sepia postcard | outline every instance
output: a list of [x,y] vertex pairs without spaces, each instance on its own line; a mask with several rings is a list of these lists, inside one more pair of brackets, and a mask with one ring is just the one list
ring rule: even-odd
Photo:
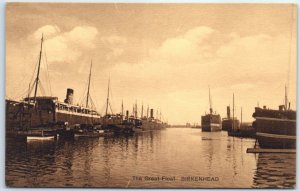
[[296,188],[296,123],[297,47],[297,5],[289,4],[151,3],[6,3],[6,50],[5,135],[6,139],[5,164],[5,181],[7,187],[43,188],[47,187],[72,188],[90,187],[95,188]]

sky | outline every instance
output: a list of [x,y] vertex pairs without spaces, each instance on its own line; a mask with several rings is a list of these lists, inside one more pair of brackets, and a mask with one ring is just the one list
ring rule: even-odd
[[67,88],[73,88],[75,103],[84,104],[86,95],[89,70],[92,62],[91,95],[95,108],[104,115],[107,93],[108,79],[110,79],[110,103],[114,113],[120,112],[122,100],[125,108],[132,112],[132,105],[137,103],[140,114],[142,104],[145,110],[148,106],[162,113],[162,119],[172,124],[200,123],[201,116],[209,111],[209,87],[211,92],[213,110],[226,117],[226,105],[233,105],[233,92],[235,96],[235,112],[239,119],[243,109],[243,121],[252,122],[254,109],[257,105],[276,109],[284,102],[285,84],[288,90],[288,96],[292,109],[296,109],[296,18],[297,13],[296,6],[291,4],[128,4],[108,3],[104,4],[46,3],[8,3],[6,9],[6,98],[19,100],[28,95],[28,90],[36,71],[42,33],[44,38],[41,68],[41,83],[43,88],[39,88],[38,95],[48,95],[57,96],[62,102],[65,98]]

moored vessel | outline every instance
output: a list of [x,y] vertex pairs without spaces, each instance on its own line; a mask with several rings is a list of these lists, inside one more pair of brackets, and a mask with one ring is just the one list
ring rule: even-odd
[[239,125],[239,121],[235,118],[231,117],[230,112],[230,106],[227,106],[227,117],[222,119],[222,130],[227,131],[231,131],[233,126],[238,127]]
[[149,109],[147,109],[147,116],[142,117],[141,120],[142,124],[141,128],[145,131],[159,130],[164,129],[167,127],[167,123],[165,123],[161,121],[161,116],[160,119],[154,117],[154,109],[150,109],[150,113],[150,117],[148,117],[148,111]]
[[[285,92],[285,105],[280,105],[278,110],[272,109],[267,109],[265,105],[263,108],[255,107],[255,111],[253,114],[255,121],[253,122],[253,126],[256,130],[256,137],[260,147],[262,148],[281,149],[296,149],[296,111],[290,109],[290,102],[288,106],[287,95]],[[286,88],[285,91],[286,92]]]
[[[43,137],[47,136],[41,132],[49,132],[46,134],[50,136],[67,131],[72,135],[74,133],[71,127],[76,124],[96,124],[100,123],[100,116],[97,111],[91,108],[73,104],[74,89],[67,89],[66,99],[62,102],[58,100],[58,97],[48,96],[37,96],[37,92],[40,85],[40,78],[41,60],[44,40],[42,35],[36,76],[32,85],[29,85],[28,96],[20,101],[6,99],[6,132],[9,137],[11,135],[16,136],[33,138],[34,136],[39,137]],[[30,96],[30,94],[34,89],[34,96]],[[30,133],[34,130],[42,133]]]
[[211,97],[210,92],[210,88],[209,90],[209,97],[210,111],[209,113],[204,115],[205,116],[201,116],[201,123],[202,131],[206,132],[221,131],[222,129],[221,119],[220,115],[215,112],[216,113],[213,113]]
[[231,123],[227,130],[229,136],[240,136],[241,132],[240,131],[240,121],[234,116],[235,112],[234,114],[235,110],[235,106],[234,93],[233,95],[233,108],[232,106],[233,115],[231,121]]
[[[113,111],[112,111],[109,99],[110,91],[110,78],[108,81],[108,89],[107,93],[106,106],[105,114],[102,118],[101,116],[101,125],[102,125],[104,130],[112,132],[116,134],[124,134],[132,133],[134,132],[135,124],[135,119],[131,120],[133,118],[129,118],[128,115],[128,111],[126,111],[126,117],[124,120],[123,109],[123,101],[122,104],[122,113],[120,114],[113,114]],[[110,107],[111,113],[108,113],[108,110]]]

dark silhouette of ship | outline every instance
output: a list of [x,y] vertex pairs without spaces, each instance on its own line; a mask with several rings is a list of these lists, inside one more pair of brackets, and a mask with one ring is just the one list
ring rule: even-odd
[[[100,116],[98,112],[88,106],[88,101],[90,97],[89,90],[87,94],[86,106],[81,106],[73,104],[73,100],[74,90],[69,88],[67,90],[65,102],[58,101],[58,97],[48,96],[37,96],[37,91],[40,84],[40,75],[41,61],[43,46],[43,35],[41,41],[38,66],[36,77],[32,86],[29,85],[28,96],[24,99],[20,101],[6,99],[6,121],[7,133],[10,134],[28,136],[51,136],[57,133],[57,129],[60,128],[70,129],[71,126],[78,124],[94,125],[100,123]],[[34,97],[30,96],[31,92],[34,87]],[[89,78],[89,84],[90,82],[90,76]]]
[[256,130],[256,137],[261,148],[282,149],[296,149],[296,111],[290,110],[290,102],[288,105],[286,89],[285,87],[285,105],[280,105],[278,110],[272,109],[267,109],[265,105],[263,108],[255,107],[255,111],[253,114],[255,121],[253,122],[253,126]]
[[222,119],[222,130],[227,131],[231,131],[233,127],[233,126],[238,127],[240,123],[238,122],[240,121],[235,118],[231,117],[230,110],[230,106],[227,106],[227,117]]
[[150,130],[159,130],[164,129],[168,126],[167,123],[163,122],[161,119],[161,112],[160,114],[160,118],[158,119],[159,118],[154,118],[154,109],[150,109],[150,113],[150,117],[148,117],[148,111],[149,109],[147,109],[147,116],[142,117],[141,120],[142,124],[141,128],[145,131]]
[[[132,119],[128,117],[128,111],[126,111],[127,114],[125,118],[124,119],[123,108],[123,101],[122,104],[122,113],[120,114],[114,114],[111,107],[109,98],[110,92],[110,78],[108,81],[108,88],[107,93],[105,116],[101,117],[101,123],[104,130],[114,132],[112,133],[120,134],[124,134],[133,133],[135,128],[138,126],[136,122],[135,124],[135,120],[130,120]],[[110,108],[110,113],[108,113],[109,111]]]
[[207,114],[203,116],[201,116],[201,123],[202,131],[206,132],[221,131],[222,129],[221,119],[220,115],[215,112],[216,113],[213,113],[211,97],[210,92],[210,88],[209,90],[209,98],[210,110],[209,114]]

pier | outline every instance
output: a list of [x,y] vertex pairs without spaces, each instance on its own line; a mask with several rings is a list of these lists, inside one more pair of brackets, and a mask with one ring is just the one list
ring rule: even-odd
[[247,148],[247,153],[285,153],[296,154],[296,149],[270,149],[254,148]]

